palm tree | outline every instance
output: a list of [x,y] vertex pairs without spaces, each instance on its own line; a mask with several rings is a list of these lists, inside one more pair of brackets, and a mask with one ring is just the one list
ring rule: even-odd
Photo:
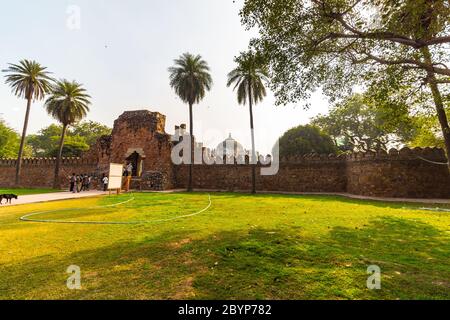
[[45,107],[49,115],[50,115],[61,123],[63,127],[59,145],[57,159],[55,167],[54,188],[59,188],[59,174],[65,137],[68,126],[72,125],[84,118],[89,110],[90,101],[90,97],[86,92],[82,85],[74,81],[62,80],[53,85],[50,97],[45,101]]
[[53,80],[49,75],[45,68],[35,61],[26,60],[22,60],[17,64],[9,64],[9,68],[2,71],[8,74],[6,76],[6,84],[10,85],[14,94],[20,98],[25,98],[27,101],[27,106],[20,145],[17,161],[15,183],[17,187],[20,183],[20,179],[23,153],[28,125],[32,101],[43,100],[50,89]]
[[237,90],[237,95],[238,103],[245,105],[248,100],[249,106],[252,149],[252,193],[256,193],[256,157],[254,131],[253,109],[253,105],[263,100],[266,95],[266,91],[264,82],[268,82],[269,73],[265,63],[261,56],[250,51],[242,54],[234,60],[238,66],[228,74],[228,81],[227,86],[229,87],[234,84],[233,90]]
[[205,97],[206,91],[210,90],[212,86],[212,80],[207,62],[203,60],[199,54],[195,56],[189,53],[185,53],[179,58],[174,61],[175,65],[169,68],[170,76],[170,84],[182,101],[189,104],[189,115],[190,125],[191,151],[189,171],[188,191],[192,191],[192,180],[194,157],[194,139],[193,116],[193,105],[200,102]]

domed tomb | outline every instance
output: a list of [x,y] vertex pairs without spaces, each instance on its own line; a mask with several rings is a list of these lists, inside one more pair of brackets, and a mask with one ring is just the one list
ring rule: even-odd
[[215,152],[217,156],[222,156],[226,155],[228,157],[235,156],[233,157],[244,156],[246,153],[242,145],[232,137],[231,132],[229,136],[229,137],[218,145]]

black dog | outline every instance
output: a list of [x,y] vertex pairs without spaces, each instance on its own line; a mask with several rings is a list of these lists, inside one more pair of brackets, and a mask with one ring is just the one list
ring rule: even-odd
[[16,199],[17,201],[18,197],[18,196],[14,194],[4,194],[0,195],[0,206],[2,203],[3,199],[6,199],[6,204],[11,204],[12,199]]

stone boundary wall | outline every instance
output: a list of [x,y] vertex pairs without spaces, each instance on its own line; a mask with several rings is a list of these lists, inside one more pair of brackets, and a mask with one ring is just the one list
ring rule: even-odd
[[[450,199],[450,175],[446,165],[438,164],[447,162],[444,151],[436,148],[414,149],[405,148],[399,151],[358,153],[339,155],[322,155],[312,154],[300,157],[282,158],[278,175],[272,176],[261,176],[259,169],[263,166],[260,162],[257,166],[257,190],[262,191],[299,192],[346,192],[357,195],[382,197],[433,198]],[[251,187],[251,167],[248,163],[248,159],[227,159],[236,164],[232,165],[219,164],[215,165],[200,164],[194,166],[193,188],[202,189],[213,189],[227,191],[248,191]],[[37,158],[35,159],[24,159],[22,170],[22,185],[26,187],[52,187],[55,158]],[[68,185],[68,176],[73,172],[79,174],[85,173],[100,177],[106,167],[102,162],[88,157],[82,158],[63,158],[60,179],[62,187]],[[173,175],[166,177],[154,172],[144,179],[143,189],[166,187],[185,188],[187,183],[188,165],[173,166]],[[13,187],[16,160],[0,159],[0,187]]]
[[[312,154],[298,157],[280,158],[280,172],[274,176],[262,176],[258,173],[262,164],[258,164],[257,175],[257,191],[303,192],[345,192],[358,195],[381,197],[408,198],[439,198],[450,199],[450,176],[447,166],[439,163],[447,163],[445,153],[442,149],[434,148],[405,148],[399,151],[392,148],[389,152],[378,152],[358,153],[339,155],[322,155]],[[194,188],[201,189],[211,189],[227,191],[248,191],[251,187],[251,167],[247,164],[237,165],[209,165],[203,164],[194,166],[194,175],[193,180]],[[185,189],[187,181],[188,165],[175,166],[176,187]]]
[[[54,169],[56,162],[56,158],[34,158],[32,159],[24,159],[22,164],[21,187],[51,188],[53,185],[54,173]],[[88,159],[78,158],[63,158],[59,177],[61,187],[64,189],[69,187],[68,177],[73,173],[80,174],[88,174],[99,177],[98,166]],[[5,159],[0,159],[0,187],[8,188],[14,186],[15,174],[17,160]],[[98,179],[93,179],[93,188],[97,187]]]
[[381,197],[416,198],[437,198],[450,199],[450,176],[447,165],[438,164],[447,162],[445,153],[442,149],[434,148],[417,148],[413,149],[405,148],[399,151],[392,149],[388,153],[384,152],[378,153],[358,153],[350,155],[346,158],[347,166],[347,192],[352,194],[359,195]]
[[[52,165],[56,165],[56,158],[24,158],[22,164],[24,166],[31,166],[35,165],[38,166],[45,165],[43,166]],[[97,165],[88,159],[76,157],[69,157],[67,158],[61,158],[61,165],[79,165],[90,164]],[[0,167],[16,167],[17,159],[0,159]]]
[[[345,160],[335,157],[320,157],[304,159],[304,161],[282,160],[280,164],[279,174],[272,176],[260,176],[260,169],[264,166],[260,164],[257,165],[257,190],[262,191],[316,192],[345,192],[346,188],[346,171]],[[228,165],[224,164],[212,165],[194,165],[193,186],[199,189],[214,189],[226,191],[242,191],[251,189],[251,171],[252,166],[248,164],[242,164]],[[175,184],[177,188],[185,188],[188,177],[188,165],[182,165],[180,166],[175,166],[175,174],[176,180]]]

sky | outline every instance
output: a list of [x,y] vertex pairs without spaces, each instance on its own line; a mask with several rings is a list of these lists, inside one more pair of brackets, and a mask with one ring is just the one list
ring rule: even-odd
[[[185,52],[200,54],[209,64],[215,85],[203,101],[194,107],[195,136],[207,146],[213,148],[230,134],[248,149],[250,145],[249,116],[248,108],[237,104],[236,93],[226,86],[227,75],[235,66],[233,58],[248,47],[249,40],[257,35],[256,30],[246,30],[240,23],[239,11],[243,5],[243,0],[168,0],[164,1],[148,0],[74,0],[70,1],[54,0],[17,0],[3,2],[0,17],[0,69],[6,69],[9,63],[17,63],[22,59],[33,59],[47,67],[54,77],[60,79],[76,80],[84,85],[92,97],[92,104],[87,119],[97,121],[112,127],[114,120],[127,110],[147,110],[160,112],[166,116],[166,132],[172,134],[176,125],[189,122],[188,108],[174,93],[170,87],[167,70],[178,56]],[[270,91],[266,99],[254,108],[256,147],[259,152],[268,153],[277,139],[287,130],[298,125],[307,123],[311,117],[328,111],[329,103],[319,92],[313,95],[310,110],[303,110],[301,101],[296,105],[276,106],[273,95]],[[2,78],[0,84],[0,117],[20,133],[22,129],[26,102],[14,96]],[[55,121],[45,113],[42,101],[33,104],[28,133],[34,133]]]

